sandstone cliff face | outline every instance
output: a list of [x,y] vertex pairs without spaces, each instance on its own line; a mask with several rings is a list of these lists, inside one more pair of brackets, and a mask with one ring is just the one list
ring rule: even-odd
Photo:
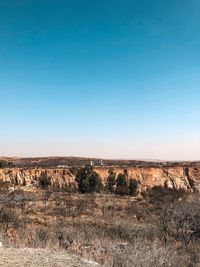
[[0,181],[5,182],[6,182],[11,186],[28,186],[33,185],[37,186],[40,178],[45,177],[50,177],[52,186],[60,187],[60,188],[68,186],[76,186],[75,179],[74,175],[68,170],[66,169],[27,169],[14,168],[10,169],[0,169]]
[[[135,168],[127,168],[128,172],[129,178],[134,178],[138,180],[140,185],[141,190],[144,191],[153,187],[154,186],[160,186],[170,188],[179,189],[183,189],[193,191],[200,191],[200,168],[193,168],[195,167],[189,168],[180,167],[166,168],[139,168],[133,167]],[[105,181],[107,176],[108,170],[107,168],[97,168],[96,170],[102,178],[103,181]],[[122,168],[115,168],[114,170],[117,174],[124,171]]]
[[[147,190],[155,186],[159,186],[178,189],[183,189],[191,191],[196,191],[200,192],[200,168],[190,167],[154,168],[143,168],[131,167],[127,169],[129,178],[134,178],[138,180],[140,186],[140,190],[143,191]],[[51,177],[51,183],[52,185],[60,188],[70,186],[76,187],[75,176],[67,169],[27,169],[13,168],[11,169],[0,169],[0,182],[7,182],[11,186],[37,186],[38,182],[41,177]],[[108,175],[108,167],[96,167],[95,170],[100,176],[102,178],[102,182],[105,183]],[[114,171],[118,174],[124,170],[119,167],[115,167]]]

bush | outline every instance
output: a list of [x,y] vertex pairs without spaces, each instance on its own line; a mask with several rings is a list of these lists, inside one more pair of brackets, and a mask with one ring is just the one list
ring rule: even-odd
[[102,187],[101,179],[98,173],[95,172],[92,167],[92,166],[89,166],[89,165],[79,169],[76,176],[76,180],[78,184],[78,186],[79,192],[84,193],[86,193],[99,192]]
[[158,228],[160,231],[161,238],[165,243],[173,241],[180,242],[185,246],[191,245],[191,242],[200,242],[200,205],[199,196],[195,196],[189,201],[181,201],[175,202],[170,205],[166,205],[162,211],[160,211],[158,219]]
[[126,176],[126,174],[119,173],[117,177],[116,184],[116,194],[124,195],[128,194],[128,184]]
[[0,168],[6,168],[7,166],[7,162],[2,160],[1,162],[0,160]]
[[184,189],[179,189],[179,190],[171,188],[164,188],[160,186],[153,186],[150,191],[146,194],[146,198],[148,198],[150,202],[158,205],[159,206],[163,206],[164,203],[172,203],[176,201],[181,198],[185,198],[188,194]]
[[42,187],[44,189],[49,188],[47,187],[51,186],[51,177],[45,176],[41,176],[39,180],[39,184],[41,188]]
[[6,232],[9,228],[10,227],[16,227],[16,228],[18,227],[20,223],[20,219],[18,214],[17,213],[13,208],[7,207],[3,207],[2,209],[1,207],[0,214],[0,222],[1,228],[2,226],[5,230]]
[[108,172],[109,174],[107,178],[107,186],[108,190],[112,193],[114,192],[114,187],[116,184],[116,174],[111,167]]
[[9,161],[8,163],[6,160],[1,160],[0,163],[0,168],[13,168],[14,166],[13,162]]
[[129,182],[129,195],[133,196],[134,195],[136,194],[138,187],[138,181],[135,179],[131,178]]

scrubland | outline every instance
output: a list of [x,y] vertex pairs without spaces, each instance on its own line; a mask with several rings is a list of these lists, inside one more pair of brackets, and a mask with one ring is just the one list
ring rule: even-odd
[[113,194],[100,193],[84,194],[69,192],[51,188],[34,190],[29,192],[19,189],[9,193],[6,189],[1,188],[0,197],[0,239],[4,247],[21,249],[25,248],[44,249],[52,251],[60,251],[99,263],[100,266],[153,266],[200,266],[200,205],[199,194],[190,193],[157,187],[139,196],[120,196]]

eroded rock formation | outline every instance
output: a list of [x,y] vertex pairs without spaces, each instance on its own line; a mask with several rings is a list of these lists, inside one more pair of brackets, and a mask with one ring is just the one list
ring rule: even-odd
[[[129,178],[136,178],[139,182],[141,191],[147,190],[155,186],[159,186],[178,189],[183,189],[191,191],[196,191],[200,192],[200,168],[196,167],[184,167],[171,167],[153,168],[149,167],[145,168],[135,167],[131,167],[127,168]],[[41,177],[50,177],[52,186],[62,188],[69,186],[76,187],[75,177],[70,171],[70,169],[44,169],[40,168],[32,169],[10,168],[0,169],[0,182],[7,182],[11,186],[18,186],[22,187],[33,186],[37,186],[39,181]],[[108,175],[108,167],[96,167],[95,170],[100,176],[102,178],[102,182],[105,183]],[[119,167],[115,167],[114,170],[117,174],[124,171],[124,169]]]

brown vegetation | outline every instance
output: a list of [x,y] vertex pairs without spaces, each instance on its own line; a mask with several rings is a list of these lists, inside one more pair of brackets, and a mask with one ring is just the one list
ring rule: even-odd
[[153,266],[199,266],[200,262],[199,254],[200,250],[200,215],[199,194],[156,187],[146,193],[141,197],[120,196],[113,194],[97,193],[87,194],[71,193],[66,191],[50,188],[43,190],[39,189],[32,192],[27,192],[20,189],[10,193],[2,187],[0,194],[0,212],[1,240],[4,246],[11,247],[48,248],[56,250],[63,250],[77,255],[81,257],[95,261],[102,265],[109,266]]
[[41,169],[27,169],[5,168],[0,171],[0,240],[6,247],[47,249],[61,251],[65,251],[69,254],[97,262],[101,265],[117,267],[148,266],[182,266],[195,267],[200,266],[200,206],[198,193],[200,169],[195,167],[153,168],[146,168],[96,167],[86,166],[81,168]]

